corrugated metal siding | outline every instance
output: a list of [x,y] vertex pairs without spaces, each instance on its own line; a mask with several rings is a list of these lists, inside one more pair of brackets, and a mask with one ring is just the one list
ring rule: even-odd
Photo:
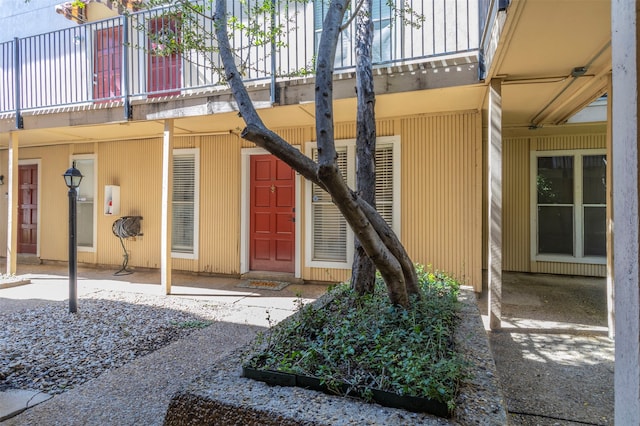
[[336,140],[345,139],[354,139],[356,136],[356,122],[350,122],[348,123],[338,123],[335,125],[334,134]]
[[582,264],[563,263],[553,262],[531,262],[531,272],[540,273],[547,273],[565,275],[593,276],[602,277],[606,277],[606,265]]
[[305,280],[316,281],[343,282],[349,279],[351,275],[351,270],[332,269],[326,268],[305,268],[305,273],[303,277]]
[[509,271],[525,271],[529,268],[530,258],[530,223],[529,198],[530,190],[529,179],[530,155],[529,138],[512,138],[503,140],[503,269]]
[[402,239],[413,261],[432,265],[436,269],[450,273],[479,290],[481,286],[481,261],[482,173],[481,118],[479,113],[462,113],[438,116],[424,116],[402,119]]
[[135,215],[142,216],[141,229],[143,236],[125,240],[125,245],[129,254],[129,265],[135,267],[160,268],[160,231],[162,139],[153,138],[100,143],[97,155],[98,167],[97,219],[98,235],[97,264],[116,265],[122,263],[123,253],[119,240],[112,232],[112,224],[118,217],[104,215],[102,210],[104,203],[104,185],[120,185],[121,207],[120,216]]
[[201,141],[200,166],[200,236],[199,271],[211,273],[238,274],[240,262],[240,222],[241,218],[240,209],[240,147],[234,134],[226,136],[203,136]]
[[80,144],[76,144],[70,145],[71,154],[79,155],[82,154],[92,154],[96,152],[96,143],[82,143]]
[[581,149],[601,149],[606,147],[606,134],[584,134],[582,135],[571,135],[549,136],[534,138],[532,149],[537,151],[556,150]]

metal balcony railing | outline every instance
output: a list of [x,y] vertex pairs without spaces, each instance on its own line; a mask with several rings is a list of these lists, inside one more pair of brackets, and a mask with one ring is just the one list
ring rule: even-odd
[[[215,42],[209,35],[213,33],[213,21],[203,16],[189,22],[169,7],[138,12],[62,30],[16,39],[0,44],[0,113],[15,114],[18,128],[22,111],[83,105],[99,107],[115,103],[127,105],[132,100],[184,95],[224,87]],[[373,18],[375,30],[373,50],[374,65],[427,61],[447,55],[478,52],[488,22],[492,18],[493,1],[483,0],[401,0],[396,10],[382,0],[374,2]],[[277,2],[277,10],[251,17],[253,0],[241,4],[236,1],[230,2],[229,13],[235,17],[236,26],[230,28],[231,38],[245,81],[284,79],[313,74],[314,59],[321,29],[322,6],[326,2]],[[354,68],[354,23],[342,32],[336,59],[336,70]],[[252,17],[262,29],[277,28],[278,32],[276,43],[258,42],[245,27]],[[187,25],[204,48],[190,50],[174,49],[183,42]],[[212,0],[206,0],[205,8]]]

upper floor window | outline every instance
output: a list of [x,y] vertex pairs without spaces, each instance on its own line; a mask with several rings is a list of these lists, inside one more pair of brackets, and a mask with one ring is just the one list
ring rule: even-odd
[[[372,19],[374,26],[374,39],[372,45],[372,59],[374,63],[378,63],[391,60],[392,36],[392,20],[393,8],[392,3],[387,0],[372,0]],[[336,68],[342,67],[355,66],[355,62],[352,58],[354,57],[355,41],[355,20],[341,32],[336,52],[335,65]],[[317,53],[324,20],[331,0],[314,1],[314,18],[315,50]],[[345,14],[345,22],[349,20],[351,15],[355,11],[352,9]]]
[[533,187],[532,192],[532,251],[534,260],[547,261],[589,263],[604,263],[606,255],[606,154],[597,150],[584,150],[580,151],[560,151],[538,152],[532,154]]

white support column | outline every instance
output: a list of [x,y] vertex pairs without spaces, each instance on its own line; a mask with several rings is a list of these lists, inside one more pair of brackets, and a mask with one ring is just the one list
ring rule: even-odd
[[18,132],[10,132],[9,136],[8,155],[8,186],[7,190],[8,198],[7,203],[8,207],[7,216],[7,239],[6,262],[6,268],[7,274],[15,274],[17,271],[17,232],[18,220],[17,216],[18,212],[18,181],[19,177],[18,168],[19,153]]
[[611,7],[613,91],[612,132],[613,192],[614,252],[616,333],[615,348],[615,425],[640,425],[640,250],[639,201],[639,160],[638,142],[640,135],[638,124],[639,107],[638,100],[638,29],[637,25],[638,9],[637,1],[613,0]]
[[171,242],[172,238],[172,193],[173,167],[174,123],[172,118],[165,121],[164,127],[162,151],[162,190],[161,213],[161,282],[162,288],[165,294],[171,294],[172,276]]
[[491,80],[489,89],[488,164],[488,252],[488,302],[489,324],[491,330],[501,329],[502,279],[502,113],[501,80]]
[[607,263],[607,305],[608,335],[611,340],[615,335],[615,309],[614,302],[615,298],[614,277],[613,223],[613,193],[612,189],[613,181],[612,142],[612,105],[613,101],[612,76],[609,75],[607,92],[608,96],[607,109],[607,125],[606,144],[607,148],[606,187],[606,241]]

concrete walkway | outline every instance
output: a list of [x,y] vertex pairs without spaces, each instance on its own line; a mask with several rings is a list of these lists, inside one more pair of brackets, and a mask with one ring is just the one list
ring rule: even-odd
[[[503,330],[488,333],[491,348],[513,425],[612,425],[614,417],[614,342],[607,337],[606,283],[604,278],[596,278],[516,273],[505,273],[503,281]],[[481,312],[486,315],[486,294],[479,301]],[[489,322],[485,316],[485,326]]]

